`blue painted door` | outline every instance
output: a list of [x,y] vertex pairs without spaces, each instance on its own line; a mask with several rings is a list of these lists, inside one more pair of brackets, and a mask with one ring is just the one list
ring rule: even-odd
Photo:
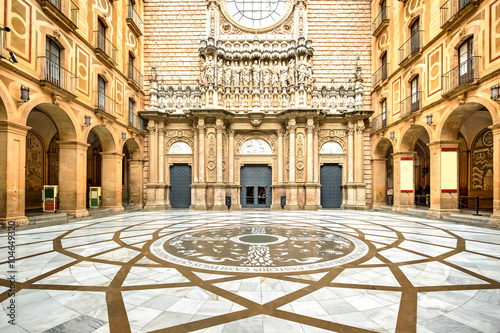
[[271,192],[272,176],[272,168],[266,165],[246,165],[241,168],[240,178],[241,188],[241,192],[240,201],[243,208],[268,208],[271,206],[272,198]]
[[172,208],[188,208],[191,204],[191,191],[192,173],[191,166],[184,164],[175,164],[170,167],[170,181],[171,185],[170,194],[170,202]]
[[337,164],[326,164],[321,167],[320,172],[321,194],[321,204],[323,208],[340,208],[342,201],[342,167]]

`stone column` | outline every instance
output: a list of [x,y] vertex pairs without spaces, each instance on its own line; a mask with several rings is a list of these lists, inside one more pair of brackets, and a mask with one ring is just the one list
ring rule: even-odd
[[316,187],[313,181],[314,173],[314,150],[313,145],[314,141],[313,137],[315,125],[314,127],[314,119],[308,119],[306,128],[307,136],[306,167],[307,165],[306,184],[306,192],[305,205],[304,209],[309,210],[317,210],[316,201]]
[[216,142],[217,146],[216,150],[217,156],[216,158],[217,162],[216,184],[214,186],[214,203],[213,210],[228,210],[227,206],[225,205],[225,201],[226,187],[223,181],[223,135],[224,127],[223,120],[219,118],[216,121]]
[[272,186],[272,190],[273,202],[271,205],[271,210],[282,210],[281,203],[281,197],[286,196],[286,192],[284,180],[284,166],[283,161],[284,163],[283,148],[283,138],[285,134],[285,130],[281,128],[277,130],[278,141],[277,144],[277,161],[276,166],[277,170],[274,171],[277,173],[277,183]]
[[197,128],[199,137],[198,140],[198,183],[193,185],[196,189],[196,199],[194,203],[192,203],[193,209],[202,210],[206,210],[206,180],[205,176],[206,172],[205,157],[205,140],[206,130],[205,123],[203,118],[198,120],[198,124]]
[[364,179],[364,132],[365,128],[363,120],[358,120],[355,132],[355,162],[353,166],[355,175],[356,209],[367,209],[366,204],[366,185]]
[[78,217],[88,216],[88,212],[86,208],[87,194],[86,173],[87,175],[87,151],[89,144],[84,142],[70,141],[59,141],[59,173],[58,177],[59,181],[59,211]]
[[320,150],[319,143],[319,130],[318,125],[317,125],[314,130],[314,137],[313,148],[314,152],[313,159],[314,169],[314,173],[313,180],[316,186],[316,205],[318,209],[321,209],[321,188],[319,176],[320,176],[320,165],[319,154]]
[[112,152],[101,152],[102,166],[101,187],[102,203],[101,207],[110,209],[116,212],[123,211],[122,200],[122,188],[121,184],[122,180],[122,172],[123,154]]
[[227,133],[228,137],[228,166],[229,170],[228,171],[228,175],[229,181],[227,186],[230,190],[231,201],[231,205],[230,210],[241,210],[241,204],[239,201],[239,192],[238,194],[239,185],[235,185],[235,146],[234,141],[235,129],[228,129]]
[[30,128],[22,125],[0,120],[0,224],[5,227],[9,221],[14,221],[17,226],[27,225],[29,222],[25,214],[25,172],[26,138],[27,132]]
[[491,126],[493,137],[493,214],[490,219],[490,224],[500,226],[500,123],[495,125]]
[[166,188],[167,184],[165,182],[165,137],[166,131],[164,127],[164,124],[160,122],[158,125],[158,132],[157,157],[157,172],[158,176],[156,186],[156,209],[163,210],[167,208],[166,201],[166,195],[167,197]]
[[152,210],[156,210],[156,197],[157,173],[157,156],[158,152],[156,144],[157,140],[156,141],[157,129],[155,120],[149,118],[147,132],[148,130],[148,179],[146,185],[146,204],[144,208],[147,211]]
[[193,184],[191,184],[191,204],[189,208],[190,209],[195,209],[196,197],[196,189],[197,191],[196,185],[199,181],[199,176],[198,178],[199,170],[199,145],[198,132],[196,123],[193,123],[193,131],[194,135],[193,148],[192,150],[193,154],[193,163],[192,168],[193,180]]
[[351,209],[356,209],[357,197],[355,177],[355,139],[354,137],[356,130],[355,122],[349,121],[347,131],[347,140],[346,163],[346,180],[345,185],[343,189],[343,201],[342,208]]
[[372,180],[373,202],[373,208],[387,205],[387,185],[386,181],[387,169],[386,171],[387,163],[387,158],[381,158],[377,159],[371,159],[372,169]]
[[144,161],[139,159],[135,159],[133,160],[129,160],[129,204],[142,207],[143,201],[143,169]]
[[289,120],[288,128],[289,134],[289,176],[288,183],[286,186],[287,190],[286,201],[286,209],[291,210],[299,210],[298,201],[298,188],[296,182],[296,173],[295,150],[296,122],[294,118]]
[[413,208],[414,208],[414,165],[413,161],[415,152],[400,152],[393,154],[394,168],[393,167],[394,183],[394,201],[393,210],[398,212]]
[[458,188],[458,141],[436,141],[428,144],[430,152],[430,184],[431,188],[430,195],[430,208],[428,212],[428,216],[435,217],[442,217],[448,215],[452,212],[458,212],[459,189]]

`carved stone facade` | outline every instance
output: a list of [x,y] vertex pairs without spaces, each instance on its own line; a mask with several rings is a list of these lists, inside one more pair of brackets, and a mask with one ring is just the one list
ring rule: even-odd
[[[363,72],[362,67],[369,56],[369,39],[367,45],[357,45],[337,58],[344,68],[333,68],[325,81],[325,49],[315,20],[323,14],[319,7],[303,0],[288,1],[274,21],[264,26],[246,27],[244,21],[231,14],[230,1],[206,0],[203,12],[206,21],[204,34],[197,39],[188,37],[186,49],[192,50],[197,43],[197,53],[188,52],[182,62],[193,64],[181,79],[173,69],[165,68],[164,64],[175,58],[145,58],[151,66],[149,81],[144,84],[149,88],[149,104],[140,116],[148,120],[148,145],[147,152],[149,167],[146,183],[146,209],[162,209],[170,207],[170,194],[169,166],[180,163],[192,165],[191,196],[191,209],[227,209],[226,198],[231,197],[231,209],[240,209],[245,206],[241,175],[241,168],[252,165],[269,166],[272,171],[271,209],[281,209],[281,198],[286,197],[285,209],[321,209],[321,184],[330,180],[319,178],[322,165],[336,164],[342,167],[341,207],[364,210],[371,206],[369,168],[365,144],[369,137],[367,120],[371,115],[369,99],[365,96],[370,87],[367,73]],[[370,21],[362,16],[362,7],[354,16],[360,17],[357,28],[369,29]],[[163,132],[182,133],[170,139],[161,139]],[[309,30],[317,40],[320,57],[316,57],[315,40],[309,36]],[[330,21],[340,20],[341,15],[332,12]],[[189,4],[193,9],[201,3],[195,1]],[[337,11],[344,11],[344,7],[338,4]],[[316,72],[322,73],[318,80],[315,76]]]

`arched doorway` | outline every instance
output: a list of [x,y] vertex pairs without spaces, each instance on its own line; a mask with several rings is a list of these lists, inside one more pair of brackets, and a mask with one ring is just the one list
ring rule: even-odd
[[191,206],[192,198],[192,193],[191,186],[193,182],[192,163],[192,148],[188,143],[181,141],[177,141],[172,143],[168,149],[167,161],[169,166],[168,181],[170,183],[169,196],[169,203],[171,208],[188,208]]
[[[458,161],[455,167],[458,179],[453,189],[456,193],[451,201],[445,199],[451,195],[446,195],[447,188],[442,188],[440,200],[435,202],[435,210],[470,209],[476,209],[476,201],[479,197],[479,209],[483,211],[492,211],[493,207],[493,133],[489,127],[493,124],[493,119],[488,109],[479,103],[466,103],[454,109],[446,118],[441,129],[440,142],[455,142],[453,148],[456,152]],[[449,166],[445,171],[441,170],[441,177],[445,177],[449,172]]]
[[97,125],[90,130],[87,139],[88,148],[87,153],[87,199],[90,187],[100,187],[101,198],[100,207],[111,209],[115,211],[123,211],[122,198],[122,174],[123,154],[117,152],[115,139],[107,127],[101,125]]
[[320,173],[321,195],[321,206],[324,208],[340,208],[342,204],[343,198],[342,188],[343,184],[342,170],[343,160],[343,150],[340,144],[336,142],[327,142],[322,145],[320,152]]
[[372,176],[373,188],[373,193],[374,197],[373,202],[373,206],[376,207],[387,205],[392,206],[394,201],[394,166],[393,151],[394,153],[392,142],[387,138],[381,138],[376,147],[373,153],[372,168],[373,175],[378,175],[373,177]]
[[[39,108],[35,108],[29,113],[26,124],[32,128],[27,132],[26,139],[25,180],[25,208],[27,212],[32,213],[42,212],[42,192],[44,185],[59,185],[59,130],[52,117],[43,110]],[[58,203],[55,208],[59,210]]]
[[242,208],[270,208],[273,201],[272,192],[272,164],[271,156],[273,150],[267,141],[259,138],[252,138],[247,140],[241,145],[239,161],[241,166],[240,171],[240,203]]
[[[93,129],[91,130],[88,136],[87,141],[89,145],[87,152],[87,171],[86,182],[87,186],[86,193],[87,193],[86,198],[89,198],[89,191],[90,187],[101,187],[102,181],[101,183],[102,167],[101,159],[102,145],[98,136]],[[87,208],[89,208],[90,201],[86,199],[87,203]]]

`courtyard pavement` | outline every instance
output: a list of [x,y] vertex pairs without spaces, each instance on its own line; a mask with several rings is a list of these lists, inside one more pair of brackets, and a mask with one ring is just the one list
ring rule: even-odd
[[[337,210],[284,212],[280,211],[205,212],[181,210],[159,212],[136,212],[54,226],[25,230],[18,228],[15,233],[15,262],[9,262],[8,233],[0,233],[0,332],[118,332],[227,332],[234,333],[253,332],[278,333],[314,332],[500,332],[500,230],[490,229],[379,212],[360,212]],[[10,294],[8,277],[16,279],[17,291],[14,296]],[[13,317],[15,325],[8,324]]]

